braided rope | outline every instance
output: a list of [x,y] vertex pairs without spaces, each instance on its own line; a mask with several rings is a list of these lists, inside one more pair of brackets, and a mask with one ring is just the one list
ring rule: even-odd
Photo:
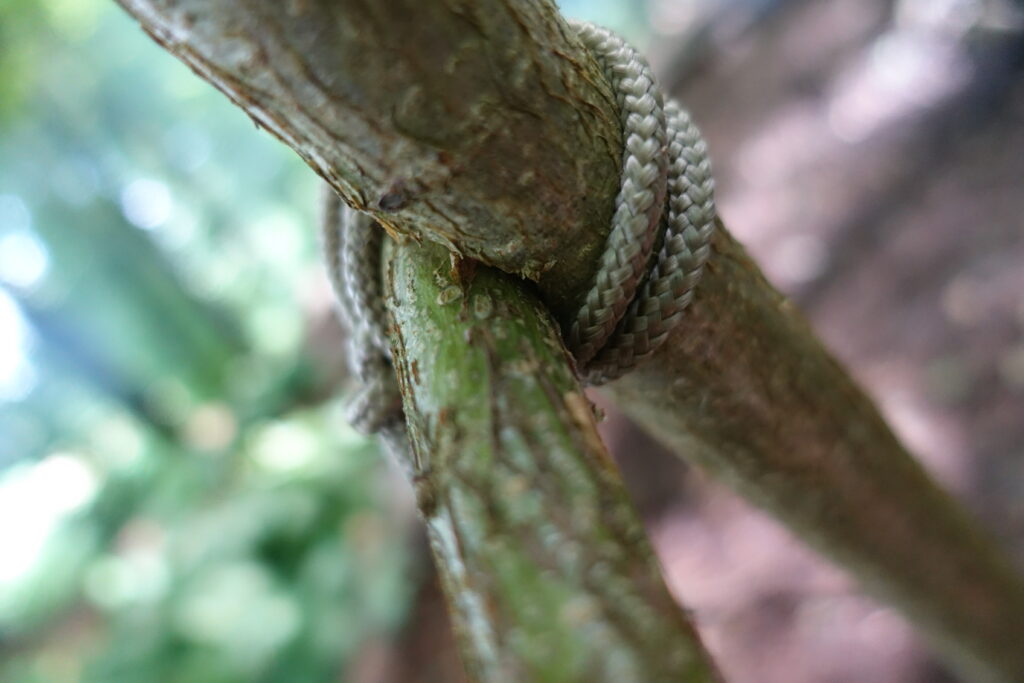
[[[573,29],[596,58],[615,93],[623,129],[622,180],[609,233],[599,266],[577,314],[563,330],[568,348],[573,352],[585,382],[597,385],[619,377],[655,351],[664,342],[690,302],[709,256],[715,218],[711,169],[704,140],[687,112],[673,101],[663,102],[648,64],[633,48],[608,30],[583,22],[570,22]],[[323,238],[327,266],[340,313],[349,328],[348,358],[353,374],[365,385],[349,406],[349,420],[363,433],[383,432],[390,442],[401,443],[403,427],[400,396],[390,360],[380,276],[380,249],[384,233],[369,216],[347,208],[329,187],[324,201]]]
[[386,336],[387,322],[382,298],[379,270],[383,232],[368,215],[358,212],[343,204],[332,188],[324,186],[323,205],[322,239],[328,273],[334,292],[339,314],[349,330],[347,354],[350,369],[363,385],[348,406],[347,419],[361,433],[369,435],[403,423],[400,394],[390,362],[390,347]]
[[609,31],[588,23],[572,22],[571,26],[598,60],[616,95],[623,127],[622,183],[616,198],[612,224],[598,270],[579,310],[566,335],[567,344],[581,367],[585,367],[611,335],[633,297],[646,269],[657,232],[651,228],[657,225],[664,202],[667,166],[665,121],[661,98],[649,66],[634,49]]
[[665,107],[669,137],[668,154],[671,160],[668,173],[668,197],[663,244],[648,278],[597,357],[583,369],[587,383],[598,385],[619,377],[655,351],[664,341],[691,301],[710,254],[710,242],[715,226],[716,211],[713,198],[713,179],[705,142],[687,112],[671,99]]

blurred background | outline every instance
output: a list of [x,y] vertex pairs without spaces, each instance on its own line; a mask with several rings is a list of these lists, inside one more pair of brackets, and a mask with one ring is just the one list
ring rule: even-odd
[[[110,0],[4,0],[0,5],[0,681],[28,682],[461,681],[444,610],[407,487],[374,445],[351,431],[341,418],[347,377],[315,237],[317,180],[298,158],[147,38]],[[1024,561],[1024,55],[1024,5],[1008,0],[563,0],[564,12],[618,29],[648,54],[665,88],[682,98],[708,137],[716,169],[721,215],[778,286],[796,299],[824,338],[875,398],[903,440]],[[658,548],[670,585],[688,607],[730,681],[738,683],[930,683],[956,680],[930,657],[899,615],[861,595],[845,574],[815,557],[780,527],[659,447],[610,409],[603,427]]]

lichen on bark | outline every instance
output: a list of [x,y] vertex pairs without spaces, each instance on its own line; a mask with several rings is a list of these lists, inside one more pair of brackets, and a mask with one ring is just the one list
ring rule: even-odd
[[409,244],[390,248],[386,263],[395,365],[403,388],[417,494],[467,666],[477,679],[491,681],[713,681],[716,675],[695,633],[665,587],[656,559],[616,468],[596,432],[592,408],[573,373],[572,364],[546,308],[515,279],[486,267],[459,268],[442,248]]

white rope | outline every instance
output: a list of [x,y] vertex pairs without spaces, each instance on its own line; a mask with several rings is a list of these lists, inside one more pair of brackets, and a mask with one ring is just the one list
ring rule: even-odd
[[[715,222],[711,168],[703,138],[687,113],[673,101],[664,104],[647,62],[630,46],[610,31],[588,23],[570,22],[580,39],[598,60],[617,98],[623,130],[622,179],[610,230],[600,264],[576,316],[563,328],[566,344],[575,357],[584,381],[598,385],[620,376],[661,346],[691,301],[709,254]],[[380,277],[380,248],[383,232],[368,215],[350,209],[328,188],[325,194],[324,237],[327,265],[342,316],[349,329],[349,360],[352,371],[365,386],[351,405],[349,419],[363,433],[400,429],[402,419],[400,397],[390,359]],[[651,253],[661,237],[658,254]]]

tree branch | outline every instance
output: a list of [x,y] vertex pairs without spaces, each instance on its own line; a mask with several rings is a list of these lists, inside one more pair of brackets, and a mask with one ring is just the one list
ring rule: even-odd
[[404,396],[417,494],[467,667],[475,681],[709,681],[718,680],[696,635],[666,589],[651,548],[617,470],[596,432],[591,407],[572,372],[572,363],[545,308],[514,279],[484,266],[467,272],[451,266],[446,250],[410,245],[388,249],[388,306],[394,322],[392,349]]
[[612,395],[621,408],[672,449],[706,468],[751,501],[776,515],[814,546],[852,571],[871,591],[903,610],[930,637],[939,654],[959,665],[969,681],[1024,681],[1024,586],[1020,574],[996,544],[946,492],[942,491],[896,439],[872,403],[823,347],[795,307],[767,283],[741,246],[721,230],[708,266],[714,271],[702,281],[686,318],[652,359],[609,387]]
[[117,0],[153,38],[246,111],[254,121],[289,145],[354,207],[369,212],[392,231],[439,242],[451,250],[539,282],[547,303],[559,316],[572,312],[577,294],[590,279],[603,246],[619,182],[621,131],[614,97],[600,71],[549,1],[475,0]]

